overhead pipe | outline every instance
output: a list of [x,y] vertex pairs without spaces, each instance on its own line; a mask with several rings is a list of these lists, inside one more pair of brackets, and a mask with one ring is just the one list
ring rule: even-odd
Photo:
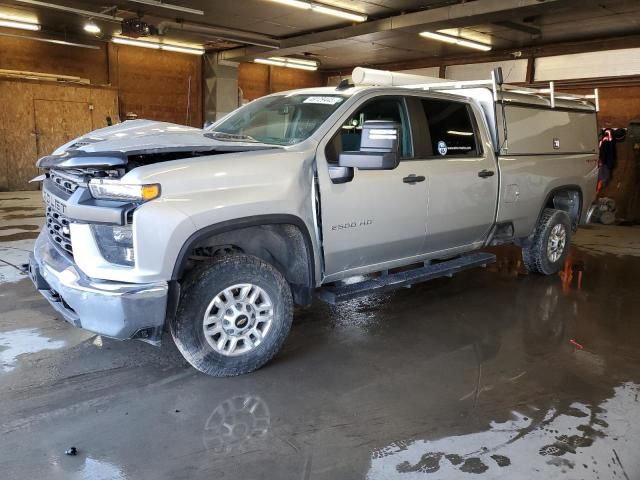
[[280,48],[280,42],[268,36],[256,33],[216,26],[210,26],[192,23],[169,21],[162,21],[157,26],[159,35],[163,35],[170,31],[180,31],[192,33],[208,35],[239,43],[271,48]]
[[115,15],[109,15],[92,11],[55,4],[38,0],[15,0],[18,2],[38,7],[53,9],[73,13],[82,16],[116,22],[120,22],[124,19]]

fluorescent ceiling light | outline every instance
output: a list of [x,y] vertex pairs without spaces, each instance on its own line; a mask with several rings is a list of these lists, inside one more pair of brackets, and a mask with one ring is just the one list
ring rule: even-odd
[[164,3],[163,1],[155,0],[128,0],[135,3],[136,3],[168,9],[176,11],[198,15],[204,15],[204,11],[202,10],[185,7],[179,5]]
[[41,29],[41,25],[34,23],[0,18],[0,27],[4,27],[11,28],[26,30],[34,31],[38,31]]
[[310,71],[316,71],[318,67],[318,63],[314,61],[305,60],[288,58],[284,57],[270,57],[266,59],[258,58],[253,61],[256,63],[265,64],[275,66],[305,70]]
[[89,22],[84,25],[84,30],[89,33],[98,34],[102,31],[101,30],[100,27],[93,22]]
[[302,9],[308,9],[312,8],[310,3],[306,1],[296,0],[272,0],[272,1],[286,5]]
[[135,40],[126,38],[118,37],[113,37],[112,41],[117,44],[120,44],[140,47],[145,48],[156,49],[160,49],[160,45],[159,43],[143,41]]
[[205,53],[204,49],[195,48],[191,47],[180,46],[167,44],[161,44],[160,48],[162,50],[175,52],[182,53],[201,55]]
[[181,45],[177,45],[162,43],[147,41],[143,41],[120,37],[113,37],[112,40],[115,44],[120,44],[160,50],[199,55],[205,54],[205,50],[202,48],[190,47]]
[[420,35],[424,37],[441,41],[447,43],[454,44],[466,47],[484,51],[489,51],[493,48],[489,45],[455,36],[450,35],[441,33],[433,32],[421,32]]
[[296,64],[316,67],[318,66],[318,62],[314,60],[309,60],[286,57],[269,57],[270,61],[271,60],[282,62],[289,62],[293,64]]
[[446,133],[450,135],[463,136],[471,136],[475,134],[472,132],[462,131],[450,130]]
[[254,59],[254,63],[255,63],[278,66],[284,67],[286,63],[279,61],[266,59],[256,58],[258,59]]
[[363,22],[367,20],[367,15],[350,10],[340,8],[321,3],[311,1],[293,0],[272,0],[272,1],[297,8],[309,10],[324,14],[343,18],[357,22]]
[[311,7],[313,11],[350,20],[357,22],[363,22],[367,20],[367,15],[341,9],[324,5],[323,4],[313,3]]
[[0,36],[10,37],[14,38],[18,38],[46,43],[50,43],[68,46],[99,50],[100,48],[99,46],[83,44],[71,42],[48,38],[43,38],[39,37],[6,33],[0,32]]

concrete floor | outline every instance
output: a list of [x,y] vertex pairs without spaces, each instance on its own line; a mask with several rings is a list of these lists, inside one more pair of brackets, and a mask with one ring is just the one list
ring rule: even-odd
[[[2,479],[373,479],[640,479],[640,367],[639,276],[640,228],[591,226],[579,232],[565,272],[551,278],[523,275],[517,248],[498,248],[499,262],[490,269],[473,271],[400,291],[332,307],[319,303],[296,312],[293,329],[281,353],[266,367],[254,374],[228,379],[207,378],[188,367],[168,340],[160,350],[140,342],[116,342],[76,329],[56,319],[53,311],[13,266],[22,263],[41,219],[37,194],[0,194],[0,343],[0,470]],[[63,454],[72,445],[80,451],[76,457]]]

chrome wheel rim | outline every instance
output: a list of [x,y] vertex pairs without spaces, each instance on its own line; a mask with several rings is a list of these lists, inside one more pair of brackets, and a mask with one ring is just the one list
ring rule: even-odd
[[236,356],[244,354],[258,347],[269,332],[273,323],[274,311],[273,303],[265,290],[255,284],[237,284],[224,289],[215,296],[206,309],[203,321],[203,329],[205,338],[209,344],[216,352],[226,356]]
[[549,238],[547,248],[547,255],[549,260],[553,263],[557,262],[563,254],[565,247],[567,234],[564,225],[560,224],[556,224],[552,229]]

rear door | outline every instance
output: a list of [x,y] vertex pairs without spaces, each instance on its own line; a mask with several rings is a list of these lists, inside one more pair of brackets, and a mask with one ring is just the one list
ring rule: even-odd
[[[395,261],[416,256],[424,251],[427,204],[426,181],[405,180],[412,175],[425,177],[420,169],[424,162],[414,162],[414,149],[406,100],[404,96],[378,96],[361,102],[343,117],[333,131],[319,145],[317,158],[323,243],[326,276],[334,278],[386,268]],[[353,179],[345,183],[335,183],[329,178],[328,169],[331,165],[336,165],[341,151],[358,151],[363,123],[368,120],[390,120],[401,124],[401,137],[402,159],[398,167],[392,170],[361,170],[355,169]]]
[[479,108],[475,114],[471,105],[465,102],[440,98],[420,97],[413,101],[416,114],[422,120],[414,122],[414,137],[421,137],[420,148],[416,155],[424,166],[427,179],[428,212],[425,252],[430,253],[481,243],[486,238],[494,222],[497,204],[499,178],[496,161],[484,121]]

